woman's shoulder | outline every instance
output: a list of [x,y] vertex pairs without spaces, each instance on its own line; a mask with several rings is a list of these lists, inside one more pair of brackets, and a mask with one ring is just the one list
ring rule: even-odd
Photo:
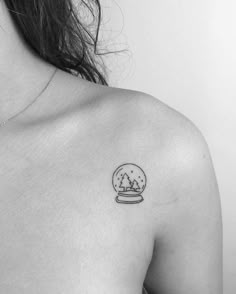
[[207,224],[208,218],[205,211],[219,219],[219,196],[211,158],[208,146],[203,135],[191,120],[156,97],[143,92],[97,85],[85,81],[83,88],[83,96],[79,95],[81,92],[78,85],[78,101],[73,110],[73,121],[78,127],[68,128],[73,130],[73,150],[78,150],[83,142],[82,146],[87,146],[86,150],[93,160],[93,164],[98,164],[100,171],[106,175],[119,166],[128,163],[132,163],[142,168],[146,175],[148,183],[145,192],[144,210],[140,210],[138,214],[140,217],[147,211],[145,222],[150,221],[156,233],[161,231],[160,224],[168,223],[175,219],[179,221],[179,225],[186,221],[188,210],[193,217],[189,222],[195,222]]
[[115,140],[117,148],[120,154],[124,153],[128,161],[129,154],[135,155],[139,158],[142,157],[148,163],[152,163],[154,168],[158,165],[169,166],[170,170],[174,168],[180,172],[187,171],[195,166],[198,168],[200,163],[205,164],[209,169],[212,163],[208,145],[202,133],[196,125],[188,118],[159,99],[147,93],[131,90],[109,87],[95,86],[93,94],[88,103],[90,109],[89,111],[92,123],[98,127],[101,126],[101,134],[103,129],[106,139],[110,134],[110,139]]
[[110,102],[102,102],[106,105],[105,109],[109,108],[113,114],[111,122],[113,132],[118,132],[114,135],[118,149],[118,157],[121,162],[130,161],[137,161],[147,173],[149,186],[147,190],[149,200],[148,205],[149,211],[153,226],[158,234],[161,230],[159,226],[161,216],[166,214],[167,218],[163,217],[162,224],[166,221],[169,225],[175,218],[176,222],[172,223],[174,231],[177,225],[183,226],[186,221],[200,230],[209,225],[209,230],[213,227],[220,231],[220,203],[219,192],[211,156],[208,144],[204,136],[197,126],[187,117],[152,95],[143,92],[120,89],[110,89],[110,93],[104,96],[105,101]]
[[191,120],[159,99],[159,98],[143,92],[99,85],[79,79],[79,81],[74,77],[67,76],[68,81],[62,80],[61,84],[65,95],[69,96],[72,92],[72,98],[68,99],[70,106],[68,112],[68,118],[75,115],[75,120],[81,118],[86,120],[88,126],[96,126],[97,131],[100,128],[99,134],[102,138],[102,128],[104,131],[104,135],[109,135],[116,136],[117,145],[122,144],[125,139],[129,136],[129,142],[147,148],[152,154],[163,152],[173,154],[173,152],[186,152],[190,149],[194,152],[202,152],[208,148],[204,137],[201,132]]
[[[199,144],[206,145],[206,141],[203,135],[197,126],[186,116],[165,103],[159,98],[147,93],[143,92],[119,88],[98,86],[92,98],[93,102],[89,105],[97,105],[96,109],[104,119],[104,122],[109,123],[111,128],[113,127],[122,134],[125,134],[135,138],[141,136],[140,139],[145,140],[150,143],[161,145],[168,144],[166,146],[185,144],[189,145],[192,144],[192,147],[200,148]],[[119,124],[120,128],[116,129]]]
[[[174,133],[185,136],[189,139],[190,133],[193,137],[197,137],[201,141],[205,141],[201,133],[191,120],[165,103],[160,99],[149,94],[139,91],[105,86],[86,81],[70,75],[66,73],[61,73],[61,80],[58,78],[58,87],[57,94],[62,95],[68,100],[69,110],[73,107],[73,113],[78,112],[78,117],[82,112],[90,115],[91,121],[93,117],[99,118],[99,122],[109,123],[111,128],[119,124],[125,123],[126,127],[121,133],[131,132],[135,129],[143,132],[148,136],[152,135],[152,140],[161,135],[163,139],[169,139],[173,140]],[[68,104],[63,102],[63,106]],[[68,110],[68,117],[70,115]]]
[[[147,93],[132,90],[103,86],[84,81],[80,81],[77,86],[78,94],[74,91],[75,97],[78,96],[78,100],[73,105],[73,115],[76,121],[78,117],[78,125],[85,126],[84,121],[86,121],[86,126],[88,133],[93,132],[95,138],[103,144],[109,141],[111,146],[115,141],[115,149],[119,150],[120,160],[122,161],[134,158],[142,158],[147,164],[152,163],[154,169],[158,165],[167,167],[171,170],[176,169],[180,172],[187,171],[194,166],[199,167],[199,163],[203,161],[206,166],[211,166],[211,159],[207,142],[199,129],[191,120],[156,97]],[[120,158],[123,154],[124,158]]]
[[[175,207],[175,211],[170,210],[173,217],[179,218],[177,215],[185,214],[189,207],[194,217],[200,223],[203,218],[207,221],[207,216],[203,213],[211,207],[211,211],[209,215],[219,215],[219,194],[212,161],[207,142],[198,127],[187,117],[169,106],[157,98],[149,94],[137,91],[113,88],[107,88],[101,96],[100,101],[97,103],[101,127],[104,131],[105,137],[109,143],[104,146],[110,146],[114,151],[110,157],[111,161],[116,165],[128,162],[132,162],[140,166],[147,174],[149,184],[147,188],[149,213],[158,221],[155,215],[160,209],[170,203],[177,204],[178,210],[174,204],[168,207]],[[168,222],[171,221],[170,212],[168,214]],[[180,217],[181,221],[186,221],[185,217]]]
[[[96,125],[96,129],[101,128],[100,135],[102,137],[102,128],[106,135],[111,134],[116,137],[117,145],[122,144],[124,139],[129,137],[129,142],[135,144],[142,146],[146,145],[147,150],[152,151],[152,158],[154,153],[166,152],[165,154],[171,153],[179,151],[186,152],[186,148],[191,148],[202,153],[202,148],[206,148],[206,142],[201,132],[191,120],[165,103],[159,98],[143,92],[99,85],[83,80],[77,78],[67,74],[62,74],[62,78],[59,86],[58,94],[64,92],[63,96],[66,95],[70,105],[67,109],[68,119],[72,115],[75,119],[84,118],[91,127]],[[63,102],[63,106],[68,104]],[[69,100],[70,93],[72,97]]]

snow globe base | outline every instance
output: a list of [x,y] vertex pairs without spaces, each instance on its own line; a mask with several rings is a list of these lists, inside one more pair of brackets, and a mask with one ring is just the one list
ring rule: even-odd
[[142,196],[143,195],[132,195],[118,194],[117,198],[116,196],[116,201],[117,203],[126,204],[136,204],[142,202],[144,200]]

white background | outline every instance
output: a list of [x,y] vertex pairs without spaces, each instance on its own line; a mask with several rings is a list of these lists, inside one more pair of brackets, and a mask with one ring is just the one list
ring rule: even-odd
[[112,86],[142,91],[153,95],[185,115],[193,121],[203,133],[209,145],[215,167],[222,199],[224,234],[224,266],[225,294],[236,294],[236,108],[236,0],[197,0],[155,0],[143,1],[121,0],[102,0],[104,14],[101,38],[108,44],[108,49],[130,49],[126,52],[110,56],[107,60],[110,70],[110,82]]

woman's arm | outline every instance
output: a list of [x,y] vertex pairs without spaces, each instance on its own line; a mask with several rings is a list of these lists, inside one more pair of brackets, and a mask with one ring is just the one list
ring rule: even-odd
[[[204,139],[200,133],[192,124],[187,121],[185,125],[180,122],[182,131],[176,134],[175,138],[172,143],[170,141],[169,155],[165,158],[169,166],[165,173],[168,174],[168,185],[169,194],[173,195],[173,204],[163,212],[163,208],[158,205],[158,200],[154,201],[153,205],[153,218],[156,230],[154,233],[155,237],[155,247],[152,260],[146,278],[145,285],[149,294],[222,294],[222,233],[221,212],[218,187],[209,151]],[[162,225],[158,222],[161,218]],[[160,195],[156,195],[156,200]]]

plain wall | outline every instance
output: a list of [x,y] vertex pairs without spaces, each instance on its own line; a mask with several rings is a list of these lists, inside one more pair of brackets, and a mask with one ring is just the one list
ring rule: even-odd
[[122,0],[116,1],[103,0],[104,10],[104,25],[101,36],[107,43],[109,49],[117,49],[128,48],[130,52],[113,55],[107,59],[110,70],[110,81],[112,86],[137,90],[151,94],[181,112],[192,120],[203,133],[209,145],[215,168],[221,194],[223,214],[224,238],[224,280],[225,294],[235,294],[236,290],[236,183],[236,55],[236,0],[230,0],[197,0],[158,0],[140,1]]

